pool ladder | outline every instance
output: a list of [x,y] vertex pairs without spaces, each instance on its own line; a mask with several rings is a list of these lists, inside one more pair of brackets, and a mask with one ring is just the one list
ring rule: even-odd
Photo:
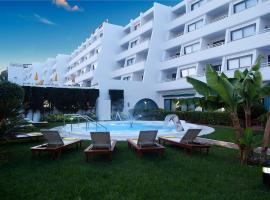
[[[94,124],[96,128],[96,132],[98,129],[98,127],[102,127],[103,128],[107,131],[107,128],[103,125],[97,121],[90,117],[86,115],[74,114],[64,114],[64,116],[67,116],[71,118],[77,118],[78,120],[78,124],[80,123],[80,119],[84,119],[86,123],[86,130],[88,129],[89,125],[90,124]],[[73,124],[71,122],[71,133],[73,129]],[[66,125],[65,118],[64,119],[64,125]]]

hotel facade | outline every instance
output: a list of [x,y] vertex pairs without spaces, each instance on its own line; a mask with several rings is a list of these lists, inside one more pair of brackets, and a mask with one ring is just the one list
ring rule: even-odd
[[[9,80],[24,85],[36,85],[62,87],[83,87],[99,89],[100,93],[97,103],[97,115],[100,120],[110,120],[113,108],[109,90],[122,90],[124,95],[124,113],[133,108],[137,102],[143,99],[151,99],[161,108],[172,110],[176,107],[174,99],[193,97],[197,94],[186,80],[185,76],[192,76],[205,82],[204,70],[207,64],[211,64],[215,71],[222,72],[231,77],[236,69],[244,69],[251,66],[259,55],[264,56],[261,69],[264,82],[270,81],[270,0],[185,0],[172,7],[156,3],[148,10],[132,20],[125,27],[104,22],[70,55],[59,55],[53,59],[48,59],[46,63],[27,65],[11,64],[8,68]],[[23,73],[19,74],[15,67],[22,69]],[[269,98],[265,98],[265,102],[269,102]]]

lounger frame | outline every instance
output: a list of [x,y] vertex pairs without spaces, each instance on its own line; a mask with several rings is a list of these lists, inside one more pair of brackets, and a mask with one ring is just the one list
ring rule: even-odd
[[77,151],[81,146],[82,141],[80,140],[73,140],[75,141],[71,141],[67,144],[61,145],[63,146],[52,147],[48,147],[48,145],[47,143],[36,146],[31,148],[32,156],[35,157],[36,155],[40,156],[42,152],[47,152],[52,154],[52,159],[55,160],[59,159],[61,155],[62,151],[63,151],[68,148],[72,146],[76,146]]
[[92,144],[84,150],[84,151],[86,158],[87,163],[90,159],[91,158],[96,155],[108,155],[108,157],[111,161],[112,159],[112,155],[116,147],[117,140],[116,142],[116,140],[112,140],[111,143],[111,147],[109,148],[95,148],[94,149],[93,144]]
[[128,144],[128,147],[133,150],[135,150],[139,158],[140,156],[141,158],[144,153],[152,152],[155,152],[162,156],[164,155],[165,147],[160,144],[156,143],[152,146],[141,147],[137,145],[137,144],[134,140],[130,139],[127,140]]
[[184,143],[173,141],[168,138],[162,137],[160,137],[158,138],[159,144],[164,144],[162,145],[168,144],[172,144],[170,145],[176,146],[185,150],[188,155],[192,155],[193,151],[195,150],[199,150],[199,152],[203,152],[201,151],[204,150],[208,156],[209,152],[209,150],[211,146],[206,144],[202,144],[194,142],[190,143]]

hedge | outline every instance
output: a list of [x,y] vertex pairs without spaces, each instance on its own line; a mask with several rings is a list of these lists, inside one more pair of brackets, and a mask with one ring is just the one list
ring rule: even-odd
[[191,123],[203,124],[220,125],[228,126],[232,126],[232,124],[231,120],[229,116],[229,113],[225,112],[210,112],[190,111],[174,111],[176,112],[170,111],[166,111],[161,109],[159,110],[153,111],[153,115],[155,115],[156,120],[164,120],[167,114],[174,114],[178,115],[179,119],[184,120]]

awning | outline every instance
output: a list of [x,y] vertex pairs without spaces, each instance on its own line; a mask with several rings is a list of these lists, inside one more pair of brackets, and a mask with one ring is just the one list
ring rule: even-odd
[[184,93],[182,94],[177,94],[163,95],[163,98],[191,98],[195,97],[195,93]]
[[109,90],[109,96],[110,94],[111,101],[116,101],[122,99],[124,99],[124,90],[111,90],[113,89]]

